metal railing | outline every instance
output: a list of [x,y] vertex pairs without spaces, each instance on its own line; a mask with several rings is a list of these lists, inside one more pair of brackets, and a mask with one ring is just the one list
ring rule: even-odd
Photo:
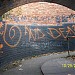
[[69,39],[71,38],[75,38],[75,36],[67,36],[68,46],[68,56],[70,56],[70,44]]

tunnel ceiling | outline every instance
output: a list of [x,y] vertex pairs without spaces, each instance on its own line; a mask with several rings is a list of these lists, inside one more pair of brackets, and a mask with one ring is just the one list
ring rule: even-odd
[[73,10],[75,10],[75,0],[0,0],[0,15],[4,14],[5,12],[9,11],[9,10],[19,6],[22,5],[35,2],[44,2],[55,3],[63,5]]

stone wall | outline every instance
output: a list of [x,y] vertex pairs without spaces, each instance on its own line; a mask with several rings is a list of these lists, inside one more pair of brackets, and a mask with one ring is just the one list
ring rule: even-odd
[[20,6],[13,9],[2,15],[3,21],[5,21],[9,24],[17,24],[24,25],[31,24],[29,25],[34,24],[36,24],[39,25],[37,24],[41,25],[39,24],[48,25],[55,25],[60,24],[60,25],[64,22],[75,22],[75,11],[73,11],[73,10],[61,5],[53,3],[43,2],[38,2],[34,3],[31,3]]

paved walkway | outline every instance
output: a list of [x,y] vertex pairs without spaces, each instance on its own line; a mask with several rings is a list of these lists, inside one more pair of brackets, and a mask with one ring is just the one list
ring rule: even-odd
[[51,60],[43,64],[41,68],[44,75],[75,75],[75,69],[73,65],[74,63],[75,65],[75,62],[65,59],[59,58],[60,59]]
[[[1,73],[0,74],[1,75],[43,75],[41,71],[41,66],[45,63],[50,60],[54,60],[59,58],[62,57],[66,57],[67,56],[67,52],[59,54],[56,54],[58,53],[47,55],[48,56],[43,56],[39,57],[26,60],[23,60],[21,65],[18,66],[20,67],[13,68],[9,70],[5,71],[7,72]],[[75,55],[75,52],[72,52],[71,55]],[[53,71],[54,71],[54,70],[53,69]]]

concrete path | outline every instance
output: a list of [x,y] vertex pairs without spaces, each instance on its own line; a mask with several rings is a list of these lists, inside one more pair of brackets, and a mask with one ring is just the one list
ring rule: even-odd
[[[41,66],[46,62],[50,60],[53,60],[54,58],[54,60],[59,58],[62,57],[66,57],[67,56],[67,52],[59,54],[56,54],[58,53],[47,55],[48,56],[43,56],[39,57],[26,60],[24,60],[22,61],[22,65],[19,65],[19,67],[13,68],[12,69],[5,71],[7,72],[1,73],[0,74],[1,75],[43,75],[41,71]],[[75,52],[71,52],[71,55],[75,55]]]
[[70,60],[59,58],[60,59],[51,60],[43,64],[41,68],[44,75],[75,75],[75,64],[74,66],[75,63],[75,62],[74,62]]

